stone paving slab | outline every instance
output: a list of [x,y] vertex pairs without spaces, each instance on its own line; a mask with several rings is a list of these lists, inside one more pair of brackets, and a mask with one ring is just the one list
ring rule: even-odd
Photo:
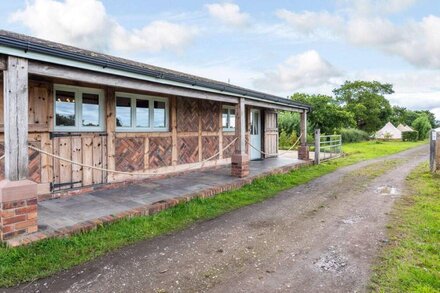
[[149,215],[196,197],[208,197],[224,191],[238,188],[260,177],[275,173],[281,173],[313,163],[309,161],[303,161],[287,157],[281,157],[250,162],[250,175],[245,178],[238,178],[230,176],[230,164],[215,169],[193,172],[163,179],[154,179],[150,182],[144,182],[134,183],[120,188],[96,191],[72,197],[47,200],[38,203],[39,212],[38,219],[39,231],[33,234],[12,240],[7,244],[14,246],[26,244],[50,237],[68,235],[92,229],[101,224],[111,222],[118,219],[135,215]]

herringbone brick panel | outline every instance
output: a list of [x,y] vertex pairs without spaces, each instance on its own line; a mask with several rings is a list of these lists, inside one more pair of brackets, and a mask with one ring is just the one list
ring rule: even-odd
[[220,103],[213,101],[200,101],[199,108],[200,106],[200,112],[202,123],[202,131],[210,131],[214,132],[219,130],[219,121]]
[[144,138],[117,138],[115,141],[115,162],[116,170],[120,171],[129,172],[134,171],[143,170],[144,166]]
[[178,139],[177,145],[178,149],[178,160],[179,164],[183,164],[192,163],[198,162],[199,150],[198,141],[198,137],[182,137]]
[[183,132],[198,131],[199,119],[199,111],[198,102],[196,99],[184,98],[177,98],[177,132]]
[[[233,144],[226,149],[223,150],[223,158],[230,158],[235,151],[235,145],[237,141],[236,140]],[[223,136],[223,148],[224,148],[230,144],[230,143],[237,137],[233,135],[229,135],[227,136]]]
[[[202,154],[203,160],[207,159],[211,157],[218,152],[219,148],[219,140],[218,136],[206,136],[202,138]],[[211,160],[215,160],[219,158],[218,154],[217,156],[211,159]]]
[[149,139],[149,167],[152,168],[170,166],[172,162],[172,142],[171,137],[156,137]]

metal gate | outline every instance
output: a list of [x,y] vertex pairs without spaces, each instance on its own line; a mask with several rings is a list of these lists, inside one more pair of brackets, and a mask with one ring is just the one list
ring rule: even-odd
[[320,131],[318,128],[315,132],[315,163],[319,165],[319,162],[339,157],[342,155],[342,140],[341,135],[320,135]]

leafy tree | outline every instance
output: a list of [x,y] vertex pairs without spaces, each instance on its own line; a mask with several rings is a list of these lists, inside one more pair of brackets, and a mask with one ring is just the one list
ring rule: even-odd
[[291,96],[291,100],[304,103],[311,105],[312,110],[308,117],[309,126],[311,130],[318,128],[321,129],[321,133],[334,133],[335,130],[342,128],[355,127],[355,121],[353,115],[339,105],[333,97],[325,95],[310,95],[302,93],[296,93]]
[[357,127],[358,128],[371,133],[381,128],[391,118],[392,110],[390,103],[384,96],[386,94],[390,94],[394,93],[393,89],[391,84],[383,84],[376,81],[346,81],[343,85],[333,91],[337,100],[345,109],[353,114]]
[[427,115],[420,115],[412,124],[412,128],[417,131],[418,131],[419,135],[419,139],[423,139],[427,138],[429,130],[432,128],[431,125],[429,118]]
[[286,111],[284,112],[280,112],[278,116],[278,126],[280,134],[284,131],[286,135],[287,136],[293,133],[299,133],[300,131],[300,120],[299,115],[300,114]]

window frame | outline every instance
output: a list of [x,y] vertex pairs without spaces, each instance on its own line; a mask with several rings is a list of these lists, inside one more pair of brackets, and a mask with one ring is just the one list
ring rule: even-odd
[[[85,87],[60,84],[54,84],[53,91],[53,127],[54,131],[81,132],[100,132],[105,131],[105,115],[104,90],[101,89]],[[70,92],[74,93],[75,97],[75,126],[58,126],[56,123],[56,105],[57,91],[63,91]],[[99,126],[82,126],[82,118],[83,94],[89,94],[98,95],[99,107]]]
[[237,115],[236,112],[236,107],[231,105],[223,105],[222,108],[222,125],[223,131],[227,132],[231,132],[235,131],[236,127],[232,128],[230,127],[223,127],[223,112],[226,108],[228,110],[227,117],[227,125],[229,126],[230,124],[231,109],[235,111],[234,116],[236,120]]
[[[169,132],[169,99],[165,97],[161,97],[139,94],[123,92],[115,92],[115,128],[116,132]],[[117,101],[118,97],[123,98],[130,98],[131,120],[131,127],[121,127],[116,125],[117,111]],[[149,127],[136,127],[136,100],[140,100],[149,100]],[[154,102],[156,101],[165,103],[165,127],[161,128],[154,127]]]

